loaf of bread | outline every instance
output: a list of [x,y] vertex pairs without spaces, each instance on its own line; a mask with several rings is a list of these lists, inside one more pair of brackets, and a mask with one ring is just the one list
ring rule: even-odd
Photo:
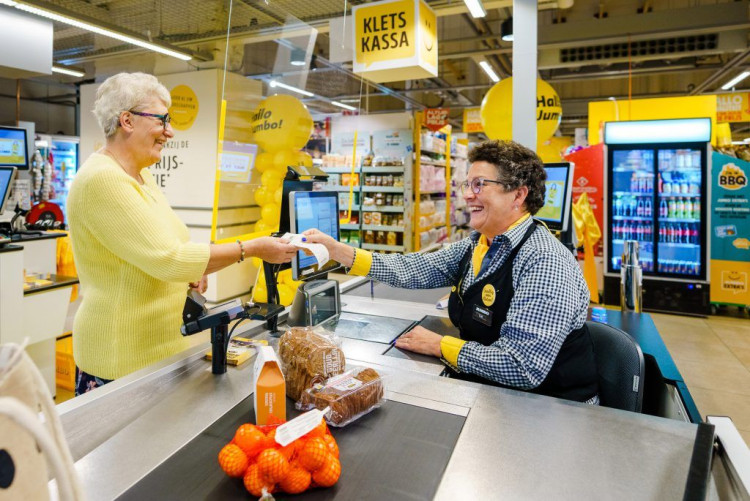
[[278,350],[286,382],[286,390],[287,396],[297,401],[305,390],[318,381],[323,381],[331,377],[342,373],[346,364],[344,354],[336,344],[328,338],[314,332],[311,328],[293,327],[280,338]]
[[368,368],[358,368],[329,379],[324,383],[315,384],[312,388],[305,390],[298,402],[297,408],[301,410],[309,410],[313,408],[324,409],[330,406],[331,412],[325,419],[331,426],[343,426],[380,406],[384,395],[384,388],[381,377],[375,370]]

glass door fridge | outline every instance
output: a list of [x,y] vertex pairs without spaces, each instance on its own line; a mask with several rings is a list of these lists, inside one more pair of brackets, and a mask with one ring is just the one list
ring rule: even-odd
[[619,304],[619,279],[622,252],[625,240],[638,240],[643,274],[643,304],[645,309],[702,313],[709,308],[707,275],[707,210],[710,119],[669,120],[607,123],[605,127],[606,192],[605,213],[605,302]]

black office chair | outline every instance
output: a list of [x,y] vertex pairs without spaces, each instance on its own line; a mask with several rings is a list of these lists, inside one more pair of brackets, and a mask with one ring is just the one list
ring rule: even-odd
[[592,341],[599,379],[599,390],[600,404],[603,406],[641,413],[643,395],[645,366],[643,354],[637,342],[628,334],[619,329],[600,322],[586,321]]

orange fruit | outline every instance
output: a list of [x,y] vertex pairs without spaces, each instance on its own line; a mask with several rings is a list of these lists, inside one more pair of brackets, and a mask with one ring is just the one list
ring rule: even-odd
[[332,435],[325,435],[323,438],[324,442],[325,441],[334,457],[338,459],[339,457],[339,449],[337,443],[335,439]]
[[267,421],[266,425],[278,425],[283,424],[287,421],[284,420],[279,418],[272,414],[270,414],[267,419]]
[[234,437],[234,441],[247,455],[249,459],[253,458],[263,450],[267,445],[267,437],[258,428],[251,424],[243,424],[238,428]]
[[298,452],[298,456],[297,459],[302,467],[311,472],[315,471],[323,465],[328,455],[330,456],[329,447],[325,441],[321,438],[312,438],[307,441]]
[[269,492],[273,492],[274,484],[261,475],[257,464],[251,464],[248,468],[244,476],[243,481],[245,487],[253,496],[260,497],[264,487]]
[[278,449],[285,458],[290,462],[295,457],[297,452],[300,445],[300,440],[295,440],[289,444],[282,447],[278,444],[276,445],[281,448]]
[[312,474],[312,477],[315,483],[322,487],[332,487],[338,480],[341,473],[341,466],[339,460],[329,454],[328,458],[321,467]]
[[325,420],[321,418],[321,423],[305,435],[306,438],[313,438],[317,437],[322,438],[328,434],[328,429]]
[[311,474],[301,467],[297,467],[291,469],[285,478],[279,483],[279,487],[285,492],[291,494],[295,494],[303,492],[309,488],[311,483]]
[[228,444],[222,448],[218,455],[219,464],[224,472],[231,477],[242,477],[248,468],[249,462],[247,456],[240,447],[234,444]]
[[259,454],[257,460],[259,474],[272,483],[277,483],[286,477],[290,469],[287,459],[277,449],[266,449]]

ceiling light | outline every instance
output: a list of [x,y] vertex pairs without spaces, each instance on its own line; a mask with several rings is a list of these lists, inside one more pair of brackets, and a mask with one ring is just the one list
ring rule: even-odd
[[62,66],[55,66],[53,65],[51,69],[53,73],[63,74],[75,77],[83,77],[86,72],[75,69]]
[[483,60],[479,62],[479,64],[492,81],[496,83],[500,81],[500,79],[492,67],[486,60]]
[[482,4],[482,0],[464,0],[465,4],[469,10],[473,18],[481,18],[486,16],[486,12]]
[[514,18],[510,17],[501,23],[501,39],[504,41],[511,42],[514,40],[513,31],[513,19]]
[[172,49],[120,32],[99,26],[92,23],[50,10],[33,5],[29,5],[11,0],[0,0],[0,4],[7,5],[23,11],[95,33],[104,36],[112,38],[150,50],[186,61],[191,60],[193,55]]
[[744,71],[728,82],[721,87],[722,90],[727,90],[734,87],[737,84],[749,76],[750,76],[750,71]]
[[331,101],[331,104],[351,111],[355,111],[358,109],[354,107],[353,106],[347,105],[337,101]]
[[359,103],[361,100],[361,98],[348,98],[346,99],[340,99],[340,102],[345,103]]
[[280,82],[273,80],[268,84],[272,87],[278,87],[294,92],[298,93],[305,96],[310,97],[314,96],[314,94],[310,92]]
[[304,50],[299,48],[295,48],[291,50],[290,64],[294,66],[305,66],[305,58],[306,54]]

